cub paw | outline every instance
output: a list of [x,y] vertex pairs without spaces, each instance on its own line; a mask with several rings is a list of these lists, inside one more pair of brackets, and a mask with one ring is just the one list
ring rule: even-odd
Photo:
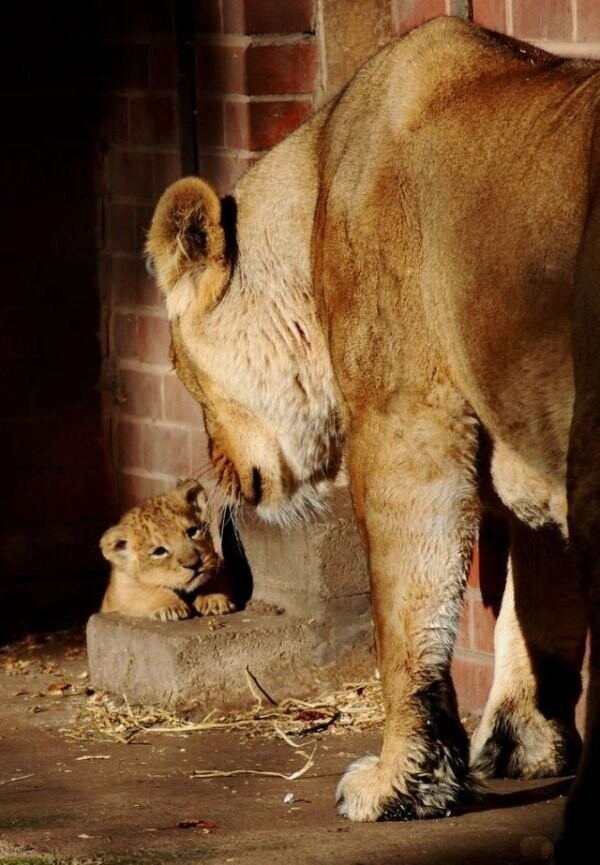
[[397,821],[438,818],[450,815],[455,805],[468,799],[473,791],[464,761],[460,760],[461,766],[453,766],[447,761],[442,760],[434,767],[428,766],[422,770],[414,769],[403,774],[383,767],[379,759],[371,754],[349,765],[339,784],[336,795],[339,813],[354,822]]
[[227,595],[220,593],[211,593],[213,594],[200,595],[192,602],[195,609],[201,616],[218,615],[222,615],[230,613],[236,610],[235,604],[231,601]]
[[191,610],[187,603],[181,599],[177,598],[158,608],[151,613],[152,618],[162,621],[174,621],[189,618],[191,615]]
[[574,773],[580,758],[582,745],[581,738],[575,727],[556,719],[548,720],[537,709],[520,716],[506,707],[497,710],[489,720],[484,719],[473,740],[471,758],[472,771],[483,778],[515,778],[527,779],[562,776]]

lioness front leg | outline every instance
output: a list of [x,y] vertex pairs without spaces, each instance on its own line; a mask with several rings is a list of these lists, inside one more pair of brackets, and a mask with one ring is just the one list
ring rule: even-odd
[[495,636],[495,673],[493,687],[480,724],[472,742],[472,759],[474,770],[488,777],[534,778],[567,774],[575,771],[581,753],[581,739],[575,726],[575,709],[581,690],[580,672],[585,646],[587,619],[579,578],[566,543],[556,528],[531,529],[514,518],[511,527],[511,564]]
[[357,517],[366,536],[371,579],[373,608],[386,714],[383,745],[379,758],[368,756],[349,766],[336,791],[340,813],[356,821],[441,817],[470,792],[468,739],[460,721],[449,668],[456,635],[459,613],[479,515],[474,475],[476,427],[461,398],[451,388],[439,387],[436,392],[415,400],[401,399],[392,416],[372,415],[350,439],[350,473]]

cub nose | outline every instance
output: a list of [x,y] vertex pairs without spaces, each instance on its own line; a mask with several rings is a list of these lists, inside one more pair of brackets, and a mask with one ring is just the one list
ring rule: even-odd
[[194,571],[198,570],[201,567],[202,561],[201,555],[197,555],[193,561],[181,562],[184,567]]

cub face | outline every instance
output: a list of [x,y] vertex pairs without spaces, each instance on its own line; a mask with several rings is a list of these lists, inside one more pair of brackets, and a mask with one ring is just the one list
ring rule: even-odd
[[341,437],[330,357],[310,297],[310,278],[305,255],[290,256],[290,261],[270,260],[270,239],[259,229],[252,238],[235,232],[236,205],[232,198],[221,201],[213,190],[198,178],[184,178],[167,189],[156,207],[146,248],[165,299],[171,330],[172,359],[179,377],[203,407],[212,460],[221,489],[232,504],[244,497],[267,520],[288,523],[309,511],[318,511],[323,482],[336,476],[341,457]]
[[179,486],[173,491],[146,500],[126,513],[118,524],[105,532],[100,542],[103,555],[111,563],[113,573],[147,587],[161,587],[191,594],[214,576],[218,564],[209,529],[209,511],[205,492],[194,480]]

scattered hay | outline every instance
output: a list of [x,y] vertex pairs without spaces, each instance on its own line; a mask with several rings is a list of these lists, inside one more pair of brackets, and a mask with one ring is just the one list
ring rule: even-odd
[[376,680],[344,684],[338,691],[312,699],[288,698],[277,704],[262,688],[253,675],[248,673],[248,685],[257,702],[251,710],[223,713],[213,708],[198,724],[187,720],[182,714],[154,707],[130,705],[126,699],[118,700],[98,692],[89,697],[72,727],[63,731],[68,737],[83,740],[130,742],[139,734],[170,733],[188,734],[218,730],[240,731],[250,737],[281,738],[293,747],[299,747],[290,737],[304,737],[324,732],[333,733],[367,730],[382,726],[384,716],[380,682]]

